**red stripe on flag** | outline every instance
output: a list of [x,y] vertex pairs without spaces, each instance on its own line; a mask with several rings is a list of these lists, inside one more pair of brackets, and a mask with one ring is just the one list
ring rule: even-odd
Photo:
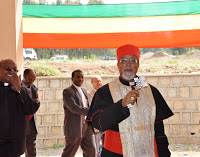
[[109,33],[75,34],[67,34],[45,33],[23,33],[23,42],[24,48],[55,48],[55,49],[59,48],[63,49],[67,48],[71,49],[80,48],[116,48],[127,43],[135,45],[141,48],[156,48],[179,47],[200,47],[200,28],[195,30],[187,30],[171,31],[149,32],[141,32],[119,33]]

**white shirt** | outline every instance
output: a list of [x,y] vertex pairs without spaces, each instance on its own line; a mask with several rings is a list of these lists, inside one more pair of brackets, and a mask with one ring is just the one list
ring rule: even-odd
[[82,87],[77,86],[74,84],[73,84],[78,91],[81,96],[84,107],[88,107],[87,102],[87,100],[81,88]]

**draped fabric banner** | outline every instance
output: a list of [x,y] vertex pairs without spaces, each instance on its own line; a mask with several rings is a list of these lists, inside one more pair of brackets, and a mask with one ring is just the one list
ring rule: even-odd
[[23,5],[23,40],[24,48],[57,48],[55,49],[64,48],[116,48],[124,44],[132,44],[137,46],[140,48],[155,48],[178,47],[200,47],[200,0],[189,0],[187,1],[176,1],[164,2],[144,3],[126,4],[92,5]]

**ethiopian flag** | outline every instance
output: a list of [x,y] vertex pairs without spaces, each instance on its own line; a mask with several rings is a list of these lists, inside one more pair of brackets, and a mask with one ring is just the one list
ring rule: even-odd
[[71,48],[116,48],[125,44],[133,44],[140,48],[158,48],[181,47],[200,47],[200,0],[190,0],[182,1],[156,2],[123,4],[87,5],[23,5],[23,42],[24,48],[54,48],[58,49]]

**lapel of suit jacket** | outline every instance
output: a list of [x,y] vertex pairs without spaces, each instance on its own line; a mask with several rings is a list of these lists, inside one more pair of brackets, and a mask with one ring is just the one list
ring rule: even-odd
[[35,87],[32,83],[31,87],[32,97],[32,99],[36,98],[37,90],[36,85]]
[[81,102],[81,105],[84,106],[83,103],[82,98],[79,92],[75,86],[73,84],[71,87],[77,97]]

